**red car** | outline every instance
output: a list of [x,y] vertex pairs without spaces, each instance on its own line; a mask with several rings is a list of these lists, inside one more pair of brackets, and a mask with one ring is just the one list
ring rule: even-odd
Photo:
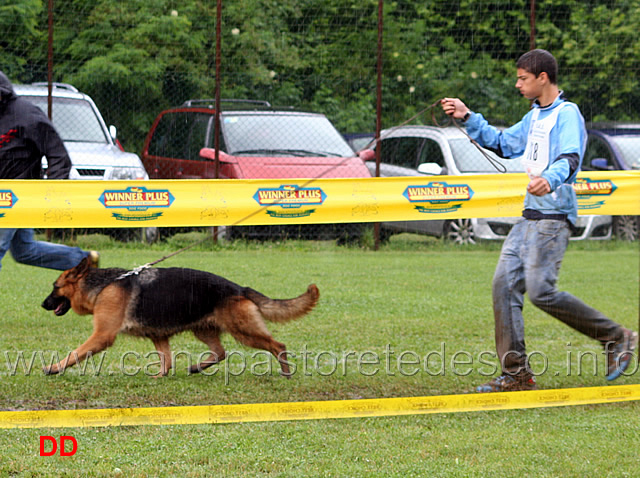
[[[220,115],[220,162],[218,179],[316,178],[370,177],[369,170],[326,117],[322,114],[273,109],[265,102],[233,101],[235,108],[222,111]],[[179,107],[163,111],[155,120],[147,136],[141,157],[151,179],[215,179],[215,166],[214,135],[215,113],[211,100],[190,100]]]
[[[220,112],[220,146],[217,179],[257,179],[348,178],[371,177],[369,170],[327,118],[321,114],[273,108],[267,102],[244,100],[223,100],[224,109]],[[178,107],[163,111],[155,120],[146,138],[141,158],[151,179],[216,179],[215,149],[215,117],[214,100],[191,100]],[[353,225],[332,225],[322,228],[317,224],[305,227],[293,226],[278,229],[289,236],[321,238],[328,236],[344,236],[343,230],[354,229]],[[259,235],[266,234],[273,236],[274,228],[243,228],[234,228],[234,233],[242,235],[260,230]],[[328,233],[311,231],[328,228]],[[301,229],[310,229],[304,235]]]

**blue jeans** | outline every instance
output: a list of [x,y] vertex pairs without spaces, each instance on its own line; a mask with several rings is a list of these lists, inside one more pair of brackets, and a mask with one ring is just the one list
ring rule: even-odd
[[34,233],[33,229],[0,229],[0,262],[8,250],[9,250],[16,261],[20,263],[41,267],[59,270],[66,270],[75,267],[83,258],[88,256],[88,252],[84,251],[80,248],[34,240]]
[[558,291],[556,285],[560,267],[570,236],[570,230],[566,221],[554,220],[528,220],[524,219],[513,227],[503,245],[500,257],[493,280],[493,304],[495,324],[495,337],[497,353],[504,373],[514,374],[528,369],[524,333],[523,304],[525,291],[529,294],[529,299],[535,306],[580,332],[600,342],[603,346],[608,342],[617,340],[622,336],[623,330],[619,325],[567,292]]

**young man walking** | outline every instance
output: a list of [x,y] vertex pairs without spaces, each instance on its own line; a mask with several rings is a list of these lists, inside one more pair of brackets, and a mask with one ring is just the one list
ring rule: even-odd
[[569,293],[556,289],[559,269],[577,216],[577,202],[573,184],[581,166],[586,144],[586,131],[584,121],[577,105],[566,100],[557,85],[557,61],[548,51],[536,49],[522,55],[517,62],[517,80],[515,86],[525,98],[533,101],[532,108],[519,123],[501,132],[488,123],[481,114],[472,112],[459,98],[445,98],[440,102],[444,111],[455,118],[463,120],[469,135],[481,145],[506,158],[520,157],[529,178],[524,204],[523,220],[513,227],[503,245],[492,286],[496,346],[502,369],[501,375],[478,387],[477,392],[497,392],[537,389],[537,384],[529,365],[525,348],[523,311],[524,295],[528,291],[530,301],[537,307],[587,336],[599,341],[603,345],[607,360],[606,379],[615,380],[627,369],[638,341],[638,334],[623,327]]

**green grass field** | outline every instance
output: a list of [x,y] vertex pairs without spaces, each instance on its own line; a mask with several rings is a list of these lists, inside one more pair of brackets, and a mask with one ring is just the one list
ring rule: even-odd
[[[3,260],[0,282],[0,410],[112,408],[253,403],[420,396],[469,393],[497,370],[497,359],[485,360],[494,352],[490,283],[499,252],[498,243],[460,249],[423,238],[397,236],[379,251],[309,242],[201,246],[167,260],[159,266],[183,266],[211,271],[280,299],[300,294],[313,281],[321,291],[320,305],[308,316],[287,324],[267,324],[275,338],[286,344],[296,371],[290,381],[279,376],[277,364],[263,353],[241,346],[225,335],[222,343],[233,358],[201,375],[188,376],[186,369],[206,347],[187,333],[176,337],[171,342],[177,365],[167,378],[154,379],[158,359],[151,341],[120,335],[114,346],[81,367],[75,367],[58,376],[43,376],[41,368],[57,356],[62,357],[90,336],[92,319],[71,313],[59,318],[39,307],[59,273],[15,264],[9,256]],[[0,430],[0,476],[188,476],[338,476],[637,476],[637,419],[640,403],[398,417],[220,425],[154,426],[72,429]],[[587,242],[570,244],[561,272],[560,285],[626,326],[638,329],[639,255],[637,244]],[[537,352],[532,363],[542,389],[607,386],[600,346],[527,304],[525,308],[528,350]],[[163,246],[119,246],[91,237],[78,239],[80,247],[101,249],[103,267],[133,267],[157,259],[198,237],[186,234]],[[80,448],[74,457],[39,457],[39,435],[74,435]],[[614,384],[640,384],[640,372],[619,379]]]

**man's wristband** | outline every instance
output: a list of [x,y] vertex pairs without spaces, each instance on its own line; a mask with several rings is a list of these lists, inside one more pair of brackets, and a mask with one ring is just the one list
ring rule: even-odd
[[471,113],[469,110],[464,116],[462,119],[462,122],[466,122],[469,118]]

